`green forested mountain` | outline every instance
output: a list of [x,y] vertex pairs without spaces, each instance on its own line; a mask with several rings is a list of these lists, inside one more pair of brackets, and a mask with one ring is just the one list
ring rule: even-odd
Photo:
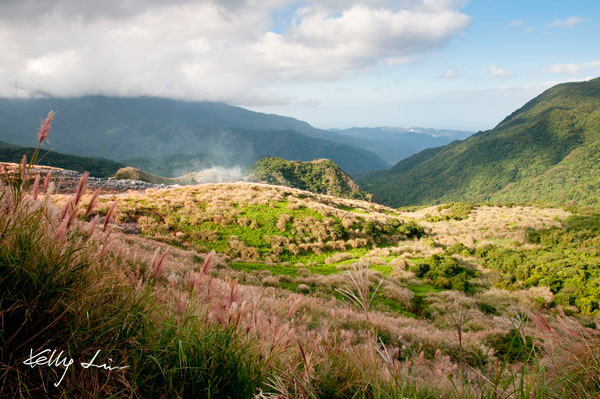
[[297,160],[311,160],[317,158],[332,159],[350,173],[355,173],[385,168],[386,164],[380,157],[367,150],[332,141],[344,139],[335,133],[313,128],[307,123],[291,118],[258,113],[221,103],[203,102],[190,102],[151,97],[121,98],[97,96],[87,96],[78,98],[0,99],[0,139],[20,145],[31,145],[34,141],[39,122],[52,108],[56,113],[48,148],[65,153],[97,157],[104,157],[117,161],[135,158],[145,158],[158,167],[164,156],[182,154],[191,160],[187,165],[194,166],[193,159],[206,160],[209,156],[217,161],[210,166],[220,165],[221,160],[233,159],[241,166],[247,166],[263,156],[277,156]]
[[361,177],[358,181],[361,187],[374,194],[376,200],[394,206],[467,200],[473,201],[524,202],[555,204],[600,205],[600,86],[600,78],[591,81],[560,84],[546,91],[506,118],[492,130],[478,133],[463,141],[454,142],[446,146],[424,151],[402,161],[389,170],[369,173]]
[[284,159],[275,157],[268,157],[263,158],[253,165],[254,179],[268,183],[287,186],[322,194],[326,194],[345,198],[366,200],[369,199],[369,195],[360,189],[350,176],[331,160],[323,159],[319,159],[308,162],[289,162]]
[[[123,164],[100,158],[93,158],[70,155],[49,151],[42,150],[39,155],[38,164],[73,170],[80,172],[88,171],[92,177],[106,177],[111,176],[120,168],[124,167]],[[21,147],[0,141],[0,162],[20,162],[24,154],[30,159],[36,148],[28,147]]]

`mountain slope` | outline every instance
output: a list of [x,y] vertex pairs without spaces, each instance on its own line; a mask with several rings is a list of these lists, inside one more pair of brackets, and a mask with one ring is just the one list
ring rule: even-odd
[[[100,158],[93,158],[70,155],[49,151],[41,150],[39,158],[39,164],[73,170],[80,172],[88,171],[92,177],[107,177],[112,175],[120,168],[124,167],[123,164]],[[36,148],[26,147],[21,147],[0,141],[0,162],[20,162],[24,154],[30,159]]]
[[276,157],[269,157],[260,159],[253,167],[254,173],[253,178],[266,183],[286,186],[309,191],[320,194],[326,194],[339,197],[353,199],[366,200],[370,198],[368,194],[361,190],[348,174],[332,161],[325,159],[319,159],[308,162],[300,162],[296,161],[292,162]]
[[338,135],[332,132],[322,131],[296,119],[258,113],[220,103],[200,102],[189,102],[150,97],[120,98],[97,96],[88,96],[79,98],[13,99],[0,99],[0,139],[21,145],[27,145],[32,142],[37,128],[36,124],[51,108],[57,112],[49,148],[57,151],[86,156],[99,156],[121,161],[131,158],[154,158],[174,154],[197,155],[216,155],[217,161],[229,157],[247,166],[263,156],[280,156],[288,159],[307,160],[318,158],[332,159],[350,173],[355,173],[384,168],[387,164],[374,153],[325,139]]
[[452,141],[465,139],[474,133],[472,132],[423,128],[384,127],[366,128],[353,127],[348,129],[340,130],[332,130],[345,138],[347,143],[362,148],[372,151],[381,157],[392,166],[401,160],[406,158],[425,149],[437,147],[451,143]]
[[506,118],[492,130],[478,133],[463,141],[455,142],[437,149],[424,151],[400,162],[390,170],[370,173],[360,178],[358,183],[383,203],[394,206],[463,200],[484,201],[511,201],[562,204],[569,200],[581,205],[600,205],[597,193],[600,188],[599,160],[600,132],[600,78],[585,82],[560,84],[546,91]]

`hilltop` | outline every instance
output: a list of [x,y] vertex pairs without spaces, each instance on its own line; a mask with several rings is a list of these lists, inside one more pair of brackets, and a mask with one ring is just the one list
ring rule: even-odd
[[600,78],[591,81],[560,84],[546,91],[503,120],[492,130],[478,133],[462,141],[457,141],[442,147],[426,150],[401,161],[389,170],[370,173],[360,177],[357,181],[364,189],[372,193],[379,202],[394,206],[437,203],[466,200],[478,202],[488,201],[499,202],[521,202],[560,205],[569,204],[599,206],[600,200],[596,193],[600,188]]
[[315,193],[331,195],[344,198],[368,200],[370,196],[359,188],[350,175],[344,171],[337,165],[333,161],[325,159],[319,159],[308,162],[290,161],[275,157],[268,157],[260,160],[252,166],[253,174],[252,179],[267,183],[287,186],[309,191]]

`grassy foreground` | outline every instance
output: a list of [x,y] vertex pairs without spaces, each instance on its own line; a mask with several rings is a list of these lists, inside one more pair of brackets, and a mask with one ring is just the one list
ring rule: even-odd
[[[592,319],[568,317],[561,310],[535,306],[535,301],[487,286],[486,271],[473,266],[465,244],[478,218],[491,218],[490,225],[497,226],[504,215],[525,210],[472,209],[462,206],[413,212],[425,229],[401,220],[404,214],[366,203],[333,202],[319,205],[282,203],[281,190],[264,187],[274,206],[259,207],[262,197],[249,186],[220,193],[207,191],[223,229],[233,228],[226,217],[235,209],[244,227],[253,228],[242,247],[216,227],[217,236],[192,235],[195,230],[169,229],[191,224],[183,206],[180,220],[171,213],[173,201],[180,197],[200,210],[202,202],[181,194],[189,191],[150,191],[164,207],[138,199],[89,196],[84,194],[85,177],[74,196],[59,199],[60,207],[55,206],[41,179],[27,176],[27,164],[22,163],[23,174],[5,177],[0,196],[0,382],[2,397],[259,398],[596,398],[600,392],[600,334]],[[75,361],[72,367],[23,364],[31,354],[46,349],[54,350]],[[136,208],[147,232],[141,235],[122,233]],[[284,246],[261,246],[258,233],[267,231],[288,239]],[[124,369],[81,368],[81,362],[89,362],[100,349],[96,364],[108,363]],[[257,194],[253,200],[227,203],[238,193]],[[488,228],[477,239],[502,241]],[[414,256],[396,260],[409,249]],[[287,249],[293,244],[299,247],[297,255]],[[312,229],[301,230],[308,220]],[[222,254],[207,253],[212,247]],[[329,235],[342,234],[336,241]]]

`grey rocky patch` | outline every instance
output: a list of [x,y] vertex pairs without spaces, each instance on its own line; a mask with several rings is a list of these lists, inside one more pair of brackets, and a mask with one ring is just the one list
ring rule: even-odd
[[[155,184],[134,180],[117,180],[112,177],[106,178],[88,177],[86,187],[89,190],[95,190],[99,188],[104,192],[123,192],[131,190],[140,191],[147,189],[166,188],[164,184]],[[40,173],[43,177],[49,170],[51,173],[51,179],[55,188],[54,193],[65,193],[74,192],[82,176],[82,173],[70,170],[52,168],[52,170],[40,167],[35,169],[35,173]]]

